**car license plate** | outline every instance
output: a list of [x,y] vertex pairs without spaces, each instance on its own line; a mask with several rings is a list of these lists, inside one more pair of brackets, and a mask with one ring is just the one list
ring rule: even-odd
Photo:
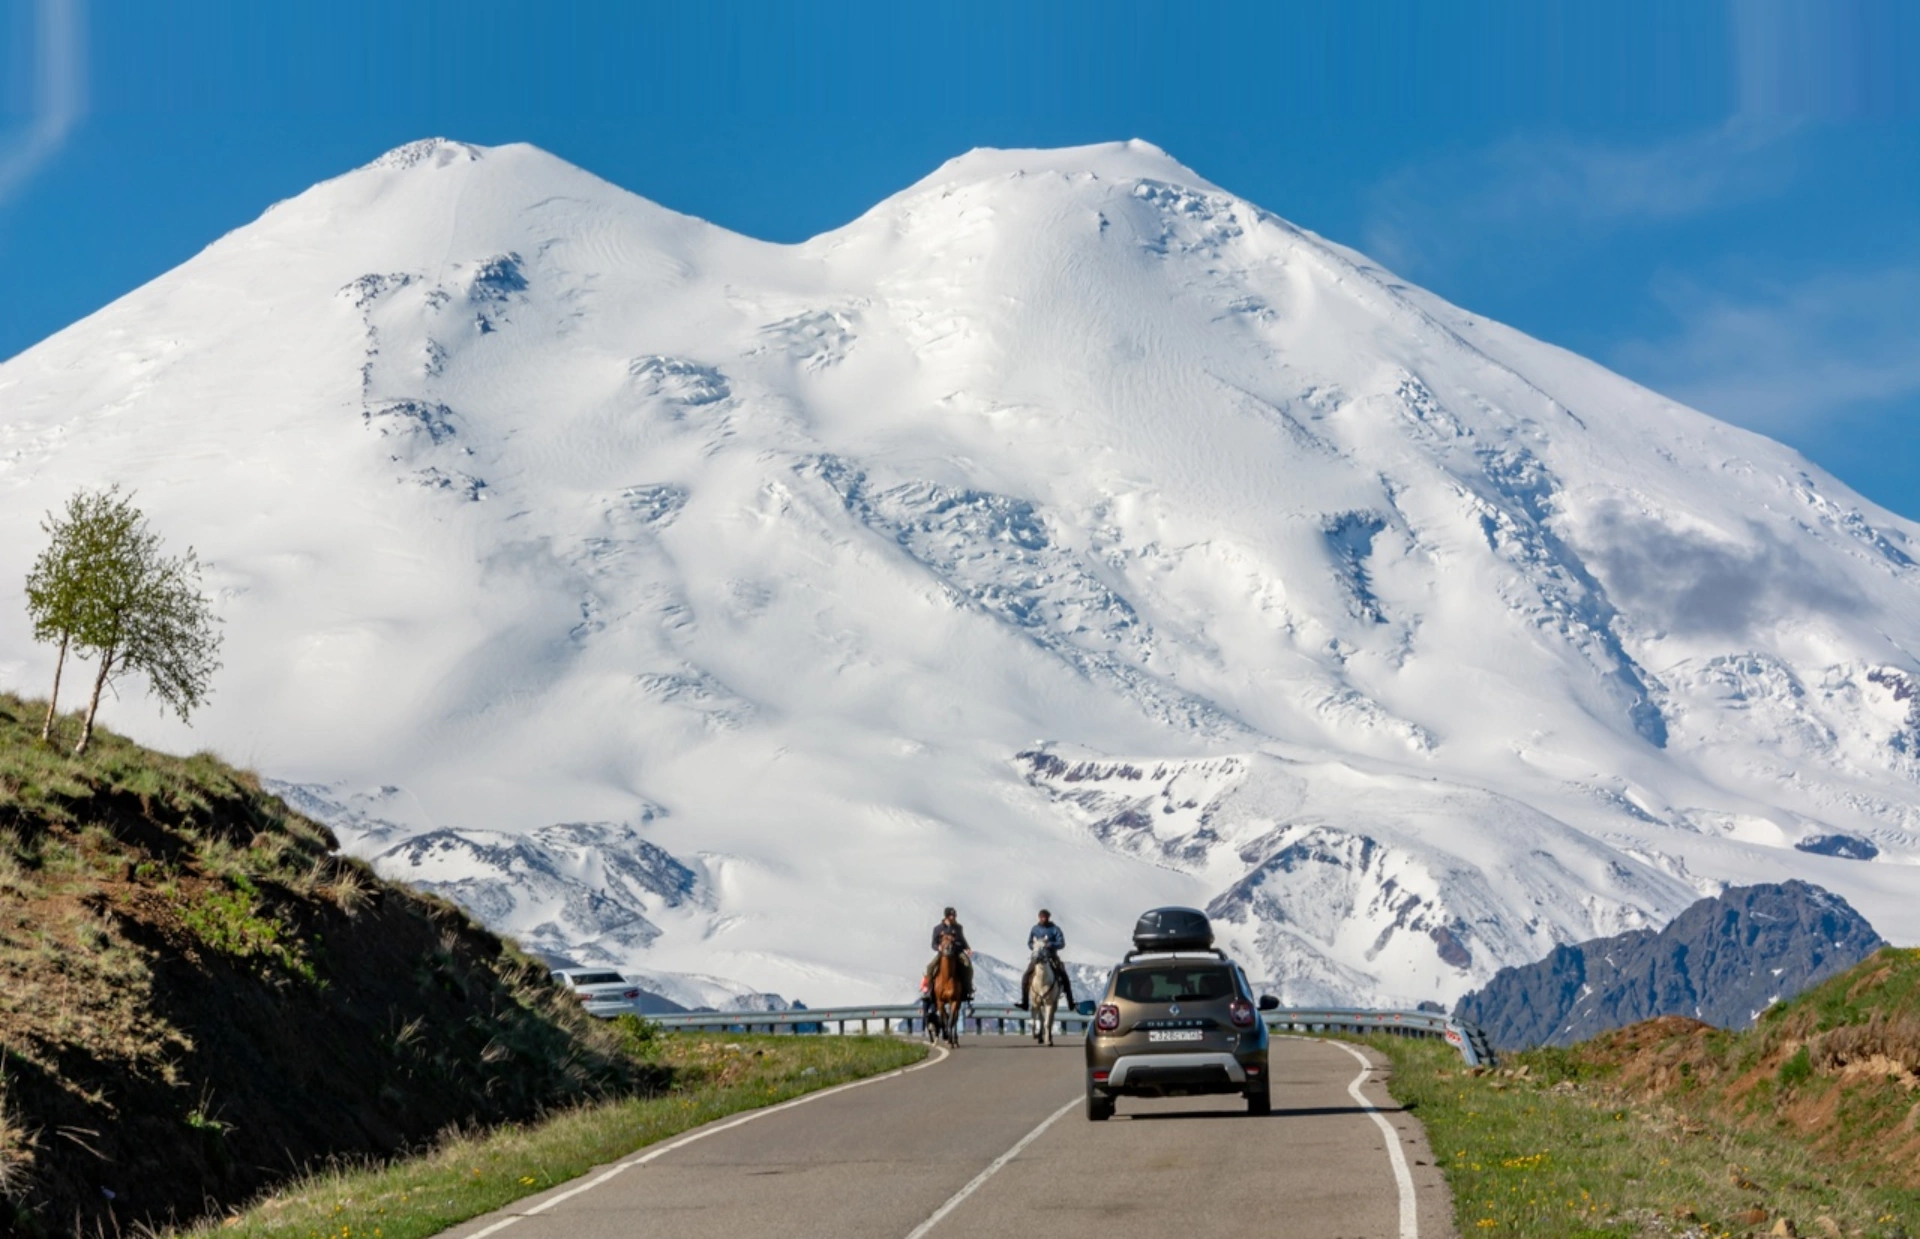
[[1203,1030],[1195,1029],[1177,1029],[1173,1030],[1149,1030],[1149,1042],[1194,1042],[1203,1040],[1204,1036]]

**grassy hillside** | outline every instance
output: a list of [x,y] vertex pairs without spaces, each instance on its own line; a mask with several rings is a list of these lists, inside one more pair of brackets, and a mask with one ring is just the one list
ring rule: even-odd
[[445,1128],[529,1118],[559,1104],[655,1090],[666,1071],[623,1054],[613,1036],[558,998],[540,967],[445,903],[383,883],[362,863],[335,855],[331,834],[262,792],[256,779],[207,755],[168,758],[101,731],[85,759],[37,740],[42,706],[0,694],[0,1233],[111,1232],[195,1215],[245,1199],[328,1157],[383,1156],[427,1143]]
[[1581,1048],[1574,1063],[1643,1096],[1674,1104],[1744,1129],[1776,1132],[1835,1162],[1874,1167],[1883,1183],[1920,1193],[1920,951],[1887,948],[1854,969],[1788,1002],[1771,1007],[1751,1030],[1736,1035],[1687,1021],[1654,1021],[1601,1037]]
[[1541,1049],[1512,1055],[1494,1072],[1468,1071],[1445,1045],[1380,1038],[1376,1043],[1394,1059],[1393,1094],[1422,1119],[1454,1194],[1461,1233],[1536,1236],[1545,1239],[1666,1234],[1695,1237],[1752,1234],[1911,1239],[1920,1234],[1920,951],[1887,948],[1846,973],[1768,1011],[1754,1027],[1736,1034],[1678,1016],[1650,1020],[1566,1049]]

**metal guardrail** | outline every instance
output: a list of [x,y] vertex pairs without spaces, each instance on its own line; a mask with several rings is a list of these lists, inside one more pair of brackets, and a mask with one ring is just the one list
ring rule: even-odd
[[[1476,1026],[1459,1022],[1442,1013],[1313,1007],[1309,1008],[1282,1008],[1261,1013],[1270,1029],[1301,1032],[1339,1031],[1439,1038],[1455,1046],[1468,1066],[1492,1066],[1497,1059],[1483,1032]],[[799,1033],[839,1032],[924,1032],[924,1014],[919,1004],[744,1012],[688,1012],[645,1017],[663,1028],[775,1032],[787,1028]],[[1006,1004],[972,1004],[963,1018],[963,1030],[979,1035],[1030,1034],[1031,1012]],[[1065,1009],[1056,1015],[1056,1025],[1063,1033],[1084,1032],[1093,1015]]]
[[1428,1037],[1443,1039],[1456,1048],[1468,1066],[1494,1066],[1498,1058],[1484,1033],[1478,1026],[1458,1021],[1443,1013],[1415,1011],[1384,1011],[1336,1008],[1283,1008],[1263,1013],[1270,1028],[1285,1028],[1292,1031],[1346,1031],[1360,1033],[1384,1032],[1393,1035]]

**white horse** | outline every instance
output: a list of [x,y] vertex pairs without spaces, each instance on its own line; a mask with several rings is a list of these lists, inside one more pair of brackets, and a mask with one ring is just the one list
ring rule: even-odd
[[1043,948],[1035,952],[1033,972],[1026,997],[1033,1020],[1033,1033],[1036,1044],[1054,1045],[1053,1034],[1057,1009],[1065,989],[1063,978],[1056,973],[1051,956]]

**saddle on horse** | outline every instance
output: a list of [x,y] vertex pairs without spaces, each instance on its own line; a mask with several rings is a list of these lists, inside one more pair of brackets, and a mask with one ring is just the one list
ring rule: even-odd
[[1035,970],[1044,961],[1051,969],[1064,994],[1064,1002],[1070,1009],[1074,1004],[1070,973],[1060,958],[1056,949],[1046,945],[1035,952],[1021,980],[1019,996],[1016,1005],[1024,1009],[1028,1005],[1031,986]]
[[936,954],[925,970],[925,979],[930,983],[937,972],[942,954],[951,954],[958,979],[962,989],[962,1001],[972,1002],[974,998],[973,979],[973,966],[964,930],[957,921],[944,919],[934,927],[931,945]]

